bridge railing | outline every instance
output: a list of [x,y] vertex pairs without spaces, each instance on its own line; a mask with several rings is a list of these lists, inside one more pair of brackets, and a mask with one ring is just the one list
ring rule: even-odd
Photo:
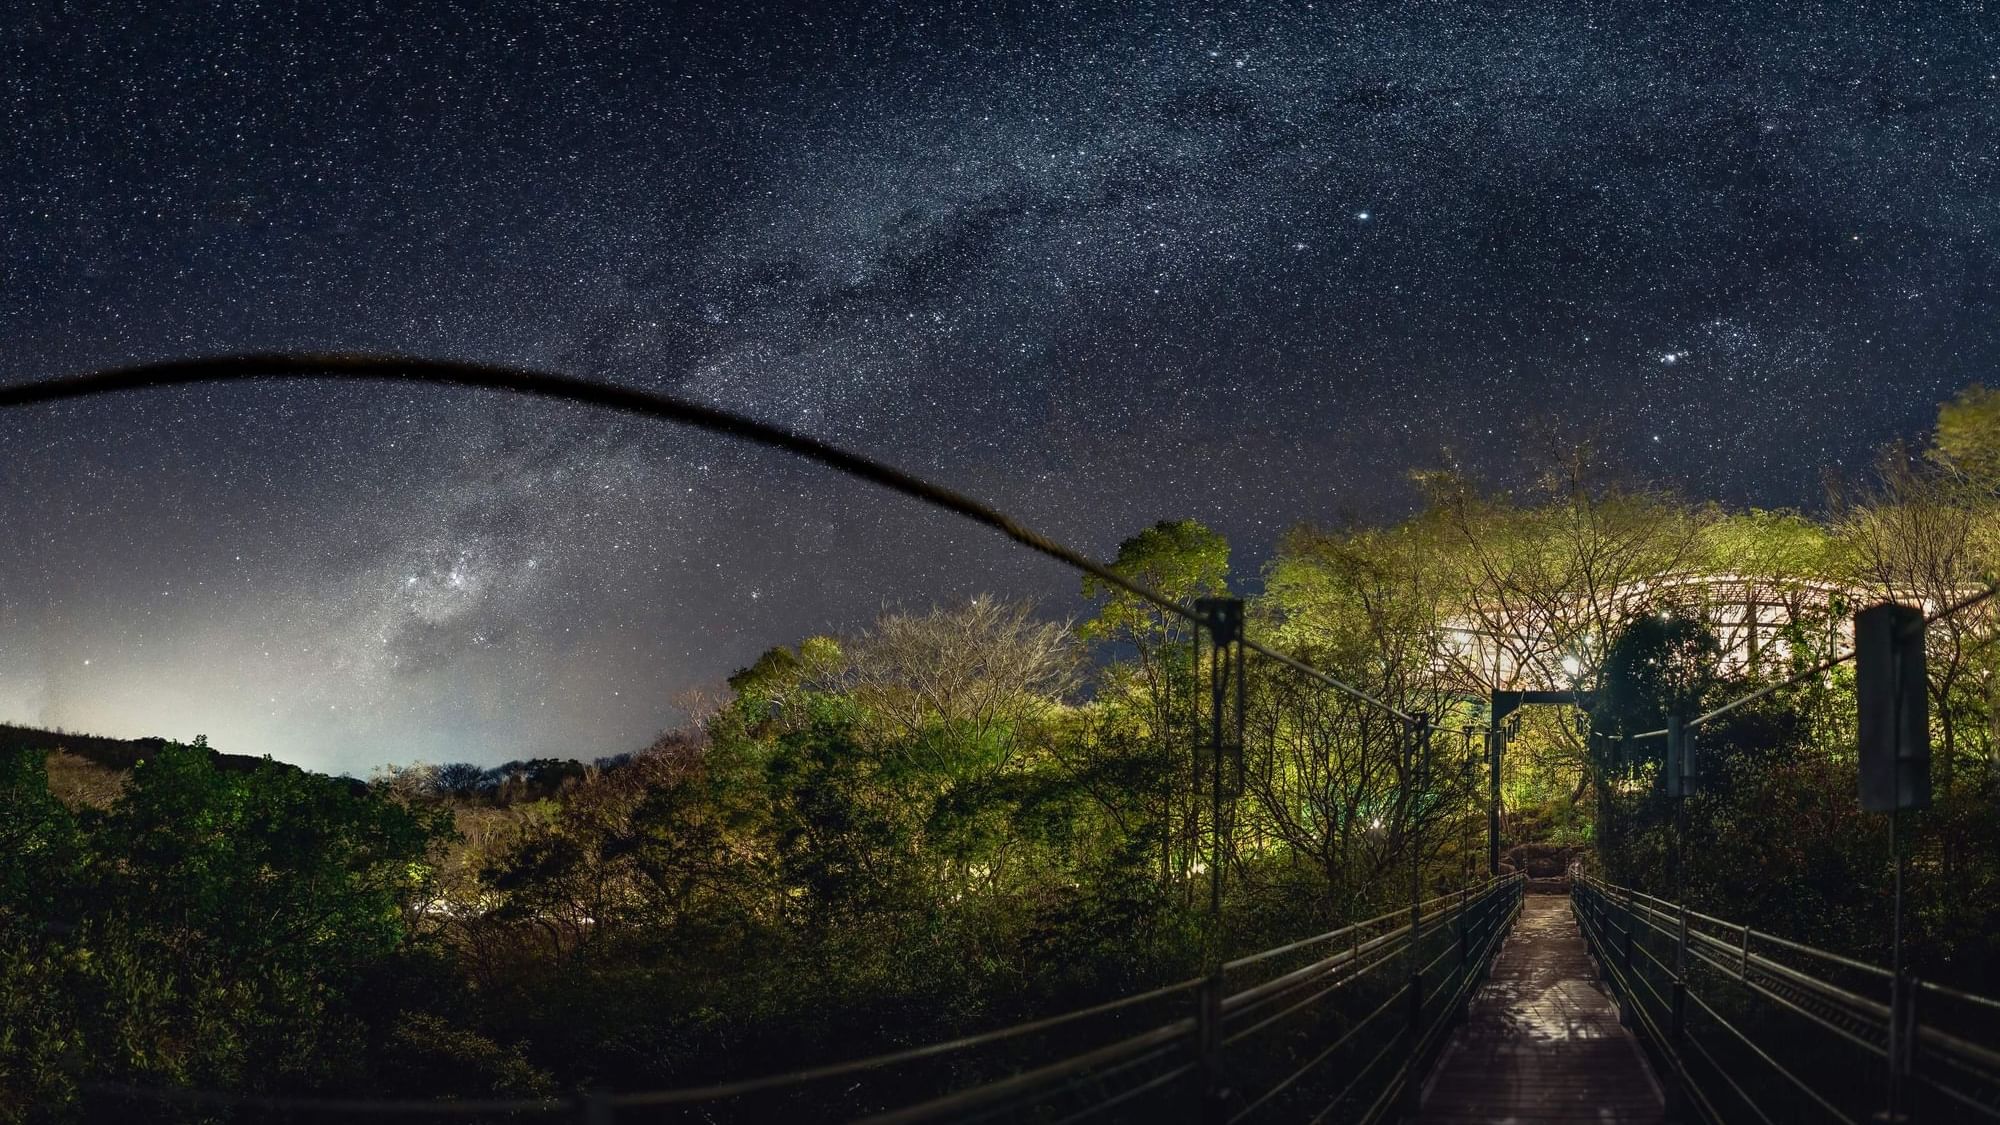
[[2000,1002],[1907,977],[1900,982],[1884,968],[1771,935],[1585,875],[1572,881],[1575,914],[1600,974],[1619,999],[1622,1019],[1643,1037],[1677,1096],[1710,1121],[2000,1122],[2000,1053],[1982,1044],[2000,1043]]
[[229,1112],[232,1120],[325,1120],[379,1116],[466,1121],[567,1118],[606,1125],[617,1120],[951,1122],[1197,1121],[1207,1123],[1299,1121],[1376,1122],[1393,1116],[1421,1078],[1423,1065],[1485,974],[1520,907],[1524,877],[1511,874],[1367,920],[1227,962],[1218,973],[980,1034],[841,1063],[709,1086],[648,1092],[594,1091],[574,1099],[447,1101],[271,1097],[176,1089],[99,1086],[92,1093],[108,1106],[185,1105]]
[[1231,962],[1224,973],[1233,990],[1221,1006],[1219,1062],[1228,1092],[1220,1118],[1229,1122],[1310,1120],[1373,1121],[1387,1116],[1421,1077],[1421,1065],[1486,971],[1519,908],[1524,879],[1514,874],[1420,903],[1417,907]]

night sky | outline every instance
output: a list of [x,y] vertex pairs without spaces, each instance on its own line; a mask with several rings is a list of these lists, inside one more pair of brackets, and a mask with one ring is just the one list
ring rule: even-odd
[[[2000,13],[1914,2],[1855,17],[1838,4],[1797,16],[1660,14],[1641,4],[1232,5],[1228,15],[1171,7],[864,9],[700,13],[682,4],[327,5],[221,3],[205,18],[82,17],[59,5],[12,6],[0,20],[0,380],[151,359],[253,349],[380,350],[541,366],[708,400],[870,453],[978,496],[1100,557],[1151,520],[1193,515],[1227,533],[1250,580],[1288,525],[1407,514],[1407,470],[1454,455],[1498,485],[1533,477],[1544,431],[1591,435],[1641,478],[1738,505],[1814,506],[1825,470],[1858,474],[1890,437],[1921,434],[1941,397],[1997,371],[2000,300]],[[984,531],[781,457],[665,426],[475,391],[298,383],[134,394],[0,414],[0,720],[182,738],[356,774],[387,761],[602,755],[637,747],[767,645],[985,591],[1037,597],[1052,616],[1083,612],[1074,577]]]

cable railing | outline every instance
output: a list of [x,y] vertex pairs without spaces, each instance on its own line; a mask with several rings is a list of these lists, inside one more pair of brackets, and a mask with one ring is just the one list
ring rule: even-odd
[[2000,1043],[2000,1003],[1799,943],[1582,874],[1572,881],[1576,917],[1601,976],[1619,999],[1622,1019],[1643,1038],[1675,1094],[1704,1119],[1716,1122],[1832,1121],[1853,1125],[1886,1120],[1957,1123],[2000,1121],[2000,1053],[1983,1044]]
[[988,1032],[839,1063],[719,1084],[646,1092],[588,1091],[573,1098],[463,1100],[282,1097],[100,1083],[86,1090],[95,1105],[138,1112],[172,1105],[230,1111],[234,1120],[328,1120],[383,1116],[459,1122],[568,1119],[604,1125],[623,1120],[718,1121],[738,1120],[855,1121],[886,1125],[950,1122],[1196,1121],[1237,1123],[1291,1121],[1378,1122],[1392,1117],[1410,1098],[1430,1057],[1488,970],[1521,904],[1524,877],[1510,874],[1324,933],[1226,962],[1219,972]]
[[1233,990],[1221,1006],[1222,1063],[1230,1083],[1222,1121],[1380,1121],[1394,1113],[1415,1090],[1424,1064],[1489,968],[1520,904],[1524,877],[1511,875],[1421,902],[1409,909],[1228,963],[1224,968]]

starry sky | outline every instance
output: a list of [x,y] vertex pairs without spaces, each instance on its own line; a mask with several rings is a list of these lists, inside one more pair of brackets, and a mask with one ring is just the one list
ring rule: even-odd
[[[1735,505],[1814,506],[1825,471],[1859,472],[1885,440],[1921,433],[1941,397],[2000,374],[2000,15],[1975,4],[1708,6],[1699,14],[1631,4],[842,5],[229,3],[148,15],[30,2],[0,17],[0,381],[151,359],[254,349],[380,350],[538,366],[688,395],[838,442],[962,489],[1100,557],[1153,519],[1196,516],[1228,534],[1249,577],[1295,522],[1398,518],[1415,503],[1404,474],[1451,453],[1497,485],[1532,476],[1549,430],[1588,435],[1640,477]],[[981,592],[1037,598],[1052,616],[1084,611],[1073,576],[981,530],[769,453],[585,409],[435,388],[294,384],[147,392],[0,414],[0,720],[182,738],[356,774],[384,761],[591,757],[637,747],[767,645]]]

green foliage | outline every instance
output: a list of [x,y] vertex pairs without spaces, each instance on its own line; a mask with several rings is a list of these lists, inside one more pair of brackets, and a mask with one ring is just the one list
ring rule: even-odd
[[1964,389],[1951,401],[1940,407],[1931,455],[1934,460],[1986,489],[2000,488],[2000,392],[1975,384]]
[[1720,647],[1713,633],[1699,619],[1675,614],[1655,614],[1633,619],[1614,639],[1603,660],[1595,719],[1598,730],[1633,734],[1662,728],[1671,714],[1689,718],[1699,713],[1699,703],[1716,687]]
[[[883,616],[859,634],[767,649],[699,725],[593,767],[557,760],[390,770],[369,788],[193,747],[81,740],[70,758],[130,775],[51,791],[43,750],[0,758],[0,1118],[76,1102],[84,1083],[105,1079],[249,1089],[484,1094],[698,1084],[928,1041],[1187,977],[1211,951],[1267,946],[1404,905],[1411,881],[1443,891],[1483,870],[1485,777],[1476,737],[1487,690],[1566,677],[1596,691],[1591,726],[1634,734],[1707,710],[1764,678],[1805,671],[1833,651],[1853,597],[1956,598],[2000,539],[1988,481],[2000,479],[2000,397],[1975,388],[1942,410],[1930,466],[1904,464],[1830,524],[1794,512],[1725,512],[1605,478],[1585,455],[1551,459],[1529,493],[1488,495],[1454,472],[1425,476],[1426,509],[1391,527],[1298,528],[1284,537],[1247,609],[1254,635],[1404,710],[1437,720],[1427,742],[1371,705],[1267,661],[1248,666],[1241,760],[1224,762],[1221,816],[1209,806],[1207,652],[1182,618],[1093,578],[1082,585],[1097,614],[1078,628],[993,599]],[[1837,668],[1738,708],[1701,728],[1701,790],[1676,806],[1660,783],[1661,742],[1589,744],[1561,709],[1524,710],[1502,774],[1508,842],[1581,847],[1612,878],[1664,893],[1680,823],[1679,883],[1700,908],[1850,954],[1881,959],[1884,834],[1854,803],[1852,672]],[[1913,847],[1911,948],[1923,974],[1991,990],[2000,960],[2000,733],[2000,648],[1978,618],[1931,635],[1938,806],[1905,822]],[[1231,548],[1216,531],[1184,519],[1158,523],[1121,544],[1113,569],[1183,602],[1229,591]],[[1730,625],[1708,578],[1785,614],[1755,656],[1719,670]],[[898,1090],[858,1086],[742,1115],[855,1117],[895,1099]],[[1221,918],[1207,917],[1207,874],[1218,856],[1227,876]]]
[[1831,529],[1797,512],[1754,510],[1721,516],[1703,526],[1704,564],[1712,571],[1784,579],[1837,578],[1853,571],[1852,551]]
[[135,765],[122,795],[108,810],[72,813],[50,798],[37,752],[9,751],[0,770],[11,854],[21,857],[0,886],[0,976],[0,1106],[61,1105],[91,1081],[113,1080],[259,1089],[353,1088],[380,1066],[378,1026],[423,1016],[396,1007],[397,991],[360,990],[361,981],[396,976],[398,963],[412,954],[405,907],[420,891],[433,847],[449,829],[445,814],[400,806],[335,780],[271,762],[248,770],[222,770],[200,741],[192,746],[165,745]]
[[[1226,595],[1230,555],[1229,545],[1221,535],[1192,519],[1161,522],[1122,542],[1110,569],[1176,601],[1189,602],[1197,598]],[[1083,627],[1084,638],[1092,640],[1123,640],[1138,643],[1165,630],[1157,607],[1094,576],[1085,576],[1082,585],[1084,597],[1106,599],[1098,617]]]

